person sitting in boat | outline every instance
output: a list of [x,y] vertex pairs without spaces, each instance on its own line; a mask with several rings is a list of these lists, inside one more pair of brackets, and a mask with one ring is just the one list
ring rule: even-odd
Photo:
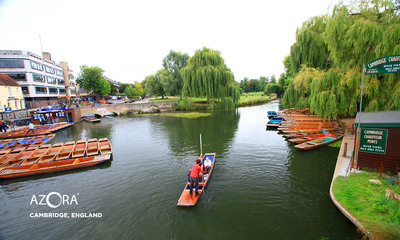
[[190,196],[191,196],[193,192],[193,185],[195,188],[195,196],[198,196],[199,194],[198,190],[199,188],[199,176],[201,172],[202,169],[200,165],[201,161],[200,157],[199,159],[197,159],[192,168],[192,170],[190,176],[190,192],[189,190]]
[[206,157],[206,159],[204,161],[205,174],[208,174],[211,167],[211,163],[212,164],[210,159],[208,158],[210,157]]

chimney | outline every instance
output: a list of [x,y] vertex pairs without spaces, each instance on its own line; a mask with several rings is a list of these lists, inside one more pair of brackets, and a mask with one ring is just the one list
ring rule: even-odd
[[42,52],[42,54],[43,58],[48,60],[52,61],[51,58],[51,54],[48,52]]

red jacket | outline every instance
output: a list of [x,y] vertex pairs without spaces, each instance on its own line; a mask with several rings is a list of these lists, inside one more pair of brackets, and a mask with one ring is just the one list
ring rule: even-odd
[[198,177],[200,170],[201,172],[201,167],[196,163],[194,163],[190,176],[196,178]]

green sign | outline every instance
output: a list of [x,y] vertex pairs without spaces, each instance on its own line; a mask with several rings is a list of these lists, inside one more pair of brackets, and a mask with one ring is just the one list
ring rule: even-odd
[[360,144],[360,148],[358,149],[362,152],[368,152],[373,153],[386,154],[386,145],[387,141],[388,131],[387,129],[378,129],[362,128],[361,131]]
[[365,74],[369,75],[370,74],[374,74],[395,73],[400,73],[400,55],[395,55],[397,56],[390,56],[377,59],[374,60],[366,64],[366,70]]

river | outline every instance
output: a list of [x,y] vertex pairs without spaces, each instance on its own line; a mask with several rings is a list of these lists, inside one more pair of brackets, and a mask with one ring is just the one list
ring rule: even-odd
[[[0,182],[0,239],[218,239],[360,239],[355,226],[335,207],[329,196],[329,189],[339,149],[326,147],[310,151],[297,150],[277,130],[265,130],[268,110],[279,110],[280,106],[278,100],[263,105],[239,108],[233,111],[213,111],[211,116],[193,119],[154,115],[128,116],[105,116],[99,124],[80,122],[69,128],[58,132],[52,142],[64,142],[73,140],[108,137],[114,150],[112,162],[88,169]],[[197,205],[192,208],[183,208],[175,206],[187,179],[187,172],[200,153],[199,138],[201,133],[203,142],[203,152],[216,152],[216,163],[209,184]],[[69,218],[44,218],[43,213],[65,213]],[[48,195],[50,203],[60,201],[60,206],[52,208],[47,205],[45,200]],[[61,195],[65,202],[58,199],[56,193]]]

